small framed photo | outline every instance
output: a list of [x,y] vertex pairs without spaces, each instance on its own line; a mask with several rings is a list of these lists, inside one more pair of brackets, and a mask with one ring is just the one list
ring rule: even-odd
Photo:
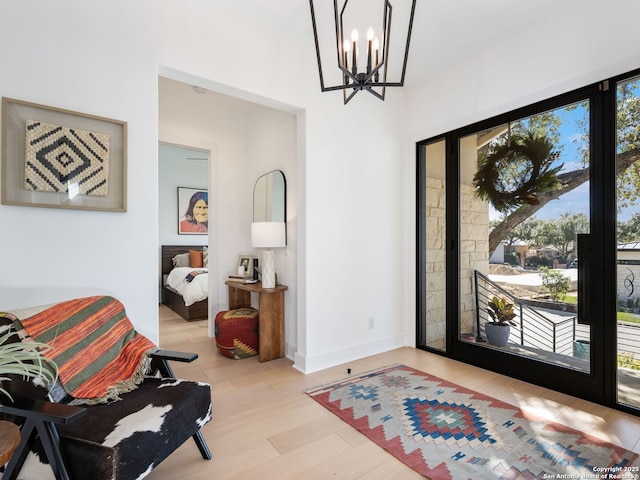
[[178,234],[208,235],[208,190],[204,188],[199,189],[195,188],[178,187]]
[[236,270],[239,271],[240,267],[244,267],[245,271],[245,275],[249,276],[253,276],[253,255],[239,255],[238,260],[237,266]]
[[8,205],[127,212],[127,123],[103,117],[2,97],[2,204]]

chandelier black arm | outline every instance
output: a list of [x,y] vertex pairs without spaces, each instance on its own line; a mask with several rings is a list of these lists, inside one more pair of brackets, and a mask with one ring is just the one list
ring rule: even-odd
[[404,57],[403,67],[400,81],[398,86],[403,86],[404,82],[407,64],[409,52],[410,42],[412,31],[416,4],[416,0],[413,0],[411,12],[408,29],[407,40]]
[[[382,60],[367,75],[350,72],[342,66],[342,57],[341,28],[338,24],[343,12],[338,16],[337,9],[337,0],[334,0],[334,17],[336,33],[338,65],[344,76],[345,83],[333,86],[325,86],[319,45],[314,4],[314,0],[310,0],[310,7],[319,76],[322,92],[343,90],[345,105],[359,90],[366,90],[378,98],[384,100],[387,87],[402,87],[404,84],[415,10],[417,0],[413,0],[412,2],[402,69],[400,82],[386,82],[388,53],[390,42],[387,21],[390,25],[392,7],[389,0],[384,0],[387,8],[384,20],[386,37]],[[370,81],[382,66],[383,70],[383,81]],[[382,88],[382,93],[377,92],[372,88]],[[349,89],[353,91],[348,95],[346,93]],[[347,6],[345,1],[342,10]]]
[[[312,22],[314,37],[317,60],[319,74],[321,87],[322,92],[329,91],[325,88],[324,83],[321,60],[316,23],[315,12],[313,4],[313,0],[310,0],[310,5]],[[334,90],[334,87],[329,89]]]
[[366,90],[373,87],[401,87],[404,85],[399,82],[389,82],[385,83],[381,82],[372,82],[368,83],[353,83],[345,85],[339,85],[328,87],[321,86],[321,90],[322,92],[354,89],[359,90]]

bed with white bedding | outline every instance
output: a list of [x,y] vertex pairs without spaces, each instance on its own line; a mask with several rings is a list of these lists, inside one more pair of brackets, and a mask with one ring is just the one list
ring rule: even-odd
[[192,305],[197,302],[208,298],[208,268],[176,267],[171,270],[167,277],[166,285],[181,294],[187,307]]
[[193,246],[163,245],[161,258],[162,262],[162,282],[161,291],[162,303],[180,315],[188,321],[199,320],[208,318],[208,269],[200,266],[184,265],[184,262],[178,262],[178,266],[174,265],[176,257],[183,260],[188,257],[189,250],[196,251],[202,251],[204,246]]

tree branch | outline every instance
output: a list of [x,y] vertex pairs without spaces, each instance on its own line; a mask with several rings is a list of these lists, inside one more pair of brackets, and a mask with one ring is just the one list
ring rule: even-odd
[[[489,254],[491,255],[497,248],[502,240],[505,239],[510,231],[522,222],[533,215],[544,206],[551,201],[557,199],[562,195],[573,190],[589,180],[589,169],[581,169],[563,173],[556,175],[562,187],[556,190],[550,191],[539,195],[540,204],[534,205],[523,205],[510,214],[501,222],[493,228],[489,235]],[[620,175],[636,161],[640,158],[640,148],[636,148],[616,155],[616,175]]]

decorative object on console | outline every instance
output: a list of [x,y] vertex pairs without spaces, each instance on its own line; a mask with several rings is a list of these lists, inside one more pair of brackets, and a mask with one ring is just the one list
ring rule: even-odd
[[[335,31],[335,37],[329,42],[337,47],[337,54],[338,68],[335,72],[335,81],[341,80],[340,84],[325,88],[321,57],[321,50],[316,22],[316,13],[314,7],[314,0],[310,0],[311,15],[321,88],[322,92],[338,90],[343,90],[344,104],[347,104],[356,93],[362,90],[366,90],[381,100],[385,98],[386,87],[403,86],[410,43],[416,0],[411,1],[411,10],[407,13],[409,18],[404,53],[404,60],[399,82],[387,82],[387,72],[390,61],[389,55],[392,12],[393,8],[390,0],[381,0],[384,7],[383,14],[383,20],[380,39],[375,36],[373,27],[368,27],[366,42],[366,55],[360,56],[358,44],[359,36],[356,28],[352,29],[351,37],[347,39],[343,23],[343,16],[347,13],[347,21],[353,24],[358,21],[367,22],[369,17],[377,14],[352,9],[347,12],[347,6],[350,0],[344,0],[340,9],[337,1],[333,1],[333,11],[330,16],[326,10],[319,10],[318,18],[324,18],[328,20],[329,16],[333,17],[335,26],[327,27],[325,31]],[[359,14],[361,19],[354,20],[354,10]],[[328,9],[327,2],[323,2],[319,7]],[[396,32],[393,38],[401,38]],[[399,61],[393,63],[399,66]]]
[[276,285],[275,262],[275,256],[272,248],[281,248],[286,246],[286,230],[284,222],[253,222],[251,225],[251,239],[253,248],[263,248],[261,273],[262,277],[262,288],[274,288]]
[[126,162],[127,124],[124,122],[8,98],[2,98],[2,203],[12,205],[81,209],[126,212]]
[[253,279],[254,281],[258,281],[259,280],[258,275],[258,260],[259,259],[255,258],[253,260]]
[[238,258],[236,269],[239,273],[241,266],[244,270],[244,274],[236,273],[229,276],[231,277],[236,277],[241,276],[247,278],[253,278],[253,255],[241,254]]

